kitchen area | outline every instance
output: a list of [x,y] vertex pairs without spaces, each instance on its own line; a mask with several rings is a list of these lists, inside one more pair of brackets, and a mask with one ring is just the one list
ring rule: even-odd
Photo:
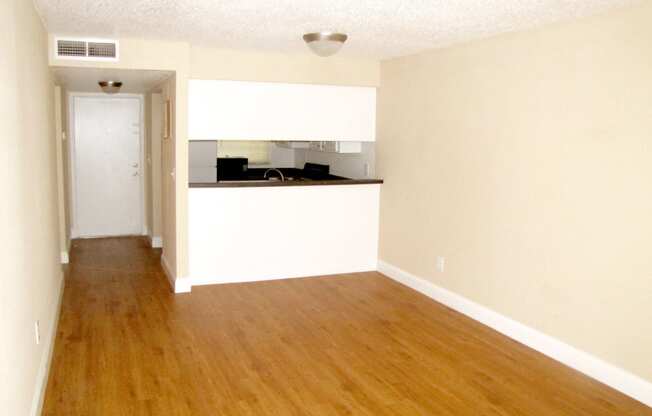
[[375,143],[376,89],[371,87],[351,87],[305,84],[191,80],[189,87],[189,185],[188,193],[189,225],[189,276],[191,285],[242,282],[329,275],[375,270],[377,266],[379,203],[381,180],[375,177]]

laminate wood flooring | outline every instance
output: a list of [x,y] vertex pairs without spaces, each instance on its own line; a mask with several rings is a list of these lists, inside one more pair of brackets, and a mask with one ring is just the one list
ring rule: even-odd
[[194,287],[191,294],[174,295],[159,264],[160,251],[149,248],[144,238],[110,238],[74,241],[66,277],[60,320],[44,406],[43,415],[212,415],[317,415],[496,415],[566,415],[599,416],[652,415],[649,408],[375,272],[311,278]]

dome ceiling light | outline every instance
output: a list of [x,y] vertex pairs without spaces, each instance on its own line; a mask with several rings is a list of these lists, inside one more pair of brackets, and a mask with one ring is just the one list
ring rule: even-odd
[[339,51],[348,37],[347,34],[331,32],[316,32],[314,33],[308,33],[303,35],[303,39],[311,50],[316,54],[320,56],[325,57],[333,55]]
[[120,89],[122,86],[122,82],[118,81],[99,81],[98,84],[102,90],[104,92],[108,94],[113,94],[118,93]]

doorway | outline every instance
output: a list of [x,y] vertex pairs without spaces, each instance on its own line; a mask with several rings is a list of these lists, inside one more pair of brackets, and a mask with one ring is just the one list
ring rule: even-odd
[[112,96],[88,94],[71,94],[70,106],[71,122],[71,161],[73,209],[71,235],[75,238],[133,235],[145,234],[144,225],[143,138],[143,99],[142,95],[123,94]]

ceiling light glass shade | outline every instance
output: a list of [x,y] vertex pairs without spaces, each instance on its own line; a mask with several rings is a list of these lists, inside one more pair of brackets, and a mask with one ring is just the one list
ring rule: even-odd
[[118,93],[122,85],[122,82],[118,81],[100,81],[98,83],[102,90],[104,92],[108,94],[113,94]]
[[339,51],[347,39],[347,34],[328,32],[317,32],[315,33],[309,33],[304,35],[303,38],[311,50],[316,54],[323,57],[331,56]]

